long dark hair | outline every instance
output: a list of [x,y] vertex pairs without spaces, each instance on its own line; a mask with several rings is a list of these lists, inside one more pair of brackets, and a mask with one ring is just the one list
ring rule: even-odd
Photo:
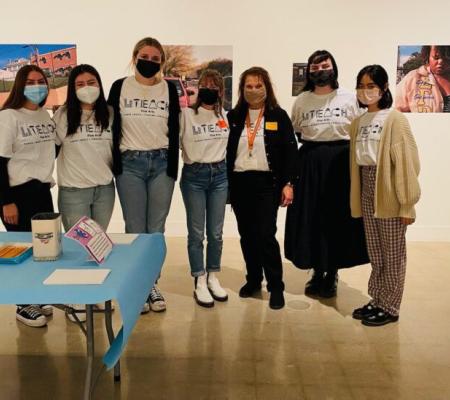
[[[224,86],[223,77],[218,71],[210,69],[205,69],[200,76],[198,83],[199,89],[201,84],[203,84],[207,79],[211,79],[214,83],[219,89],[219,96],[217,101],[214,106],[214,112],[217,117],[221,116],[222,112],[223,102]],[[192,107],[195,111],[196,114],[198,114],[198,109],[202,104],[201,100],[198,96],[195,103]]]
[[[26,81],[30,72],[34,71],[40,73],[43,77],[48,89],[48,81],[42,69],[35,65],[32,64],[23,66],[17,73],[15,79],[12,89],[1,110],[10,109],[21,109],[27,100],[24,94],[24,90],[26,85]],[[45,105],[47,99],[47,95],[46,98],[39,103],[40,108]]]
[[[374,64],[376,65],[369,65],[365,67],[358,73],[357,78],[357,89],[359,85],[363,76],[368,75],[372,80],[380,89],[383,93],[381,98],[378,102],[378,107],[381,109],[386,109],[391,107],[393,103],[392,95],[388,87],[388,75],[385,69],[382,66]],[[368,106],[358,101],[360,107],[366,108]]]
[[279,105],[274,93],[273,86],[270,77],[268,73],[264,68],[260,67],[251,67],[243,72],[240,77],[239,86],[239,97],[236,105],[234,109],[241,113],[246,113],[249,107],[247,102],[244,97],[244,90],[246,78],[251,75],[260,77],[263,81],[265,85],[266,89],[267,96],[265,102],[265,109],[273,109],[279,107]]
[[322,62],[328,59],[330,59],[334,72],[334,79],[331,83],[331,87],[336,90],[339,86],[338,81],[338,70],[336,62],[334,58],[331,53],[326,50],[317,50],[309,57],[306,70],[306,83],[302,91],[314,91],[315,87],[314,83],[311,81],[310,74],[310,70],[311,64],[317,64]]
[[109,125],[109,112],[102,85],[101,79],[99,74],[93,66],[85,64],[82,64],[75,67],[71,72],[69,76],[68,82],[66,106],[67,110],[67,123],[68,121],[67,135],[71,135],[75,133],[80,126],[82,110],[81,108],[81,104],[76,94],[75,80],[81,73],[88,73],[94,75],[99,84],[100,94],[94,105],[95,121],[97,125],[101,126],[102,131],[107,129]]

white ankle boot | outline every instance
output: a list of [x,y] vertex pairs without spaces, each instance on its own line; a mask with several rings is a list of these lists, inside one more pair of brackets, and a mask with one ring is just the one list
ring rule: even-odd
[[197,303],[201,306],[210,308],[214,306],[214,300],[210,293],[208,289],[207,283],[207,279],[206,275],[202,275],[195,278],[195,284],[194,297]]
[[218,279],[216,273],[212,272],[208,274],[207,282],[208,288],[214,300],[221,301],[227,301],[228,299],[228,295],[226,291],[222,288]]

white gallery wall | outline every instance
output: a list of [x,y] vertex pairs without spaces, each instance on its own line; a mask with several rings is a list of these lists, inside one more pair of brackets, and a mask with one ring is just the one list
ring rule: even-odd
[[[134,43],[143,37],[154,36],[164,44],[233,45],[234,101],[239,75],[243,70],[254,65],[263,66],[270,72],[281,106],[290,111],[294,99],[291,95],[292,63],[305,62],[310,54],[317,49],[328,49],[338,62],[340,86],[350,89],[354,88],[356,74],[363,66],[374,63],[381,64],[388,70],[393,91],[395,87],[397,45],[450,44],[450,25],[446,21],[446,16],[450,15],[450,2],[446,0],[431,0],[426,3],[407,0],[340,0],[278,0],[178,0],[166,1],[130,0],[126,1],[100,0],[56,1],[1,2],[0,43],[76,43],[78,52],[78,62],[92,64],[99,70],[107,93],[113,80],[131,73],[128,67]],[[409,229],[409,240],[450,240],[450,114],[407,115],[413,129],[420,152],[422,168],[420,178],[423,195],[417,209],[417,223]],[[186,235],[184,207],[177,182],[166,231],[169,236],[182,236]],[[109,231],[124,231],[121,212],[118,200]],[[237,236],[234,214],[227,209],[225,227],[225,236]],[[279,235],[283,235],[285,211],[281,210],[279,220]]]

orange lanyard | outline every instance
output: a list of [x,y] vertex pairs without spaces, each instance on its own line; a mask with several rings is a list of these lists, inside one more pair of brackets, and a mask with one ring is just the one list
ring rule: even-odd
[[248,111],[246,119],[246,128],[247,132],[248,144],[249,155],[251,158],[255,139],[261,123],[264,113],[264,106],[260,111],[253,130],[251,129],[250,122],[250,111]]

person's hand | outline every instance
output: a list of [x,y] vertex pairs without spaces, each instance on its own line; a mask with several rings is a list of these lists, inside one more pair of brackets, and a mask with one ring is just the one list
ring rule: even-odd
[[4,221],[9,224],[14,225],[18,225],[19,215],[17,207],[14,203],[12,203],[3,206],[3,213]]
[[293,189],[294,188],[290,185],[285,185],[282,190],[281,203],[280,202],[281,207],[285,207],[291,204],[292,204],[294,196]]
[[415,221],[415,219],[414,218],[400,217],[400,220],[402,224],[406,225],[410,225],[414,223]]

